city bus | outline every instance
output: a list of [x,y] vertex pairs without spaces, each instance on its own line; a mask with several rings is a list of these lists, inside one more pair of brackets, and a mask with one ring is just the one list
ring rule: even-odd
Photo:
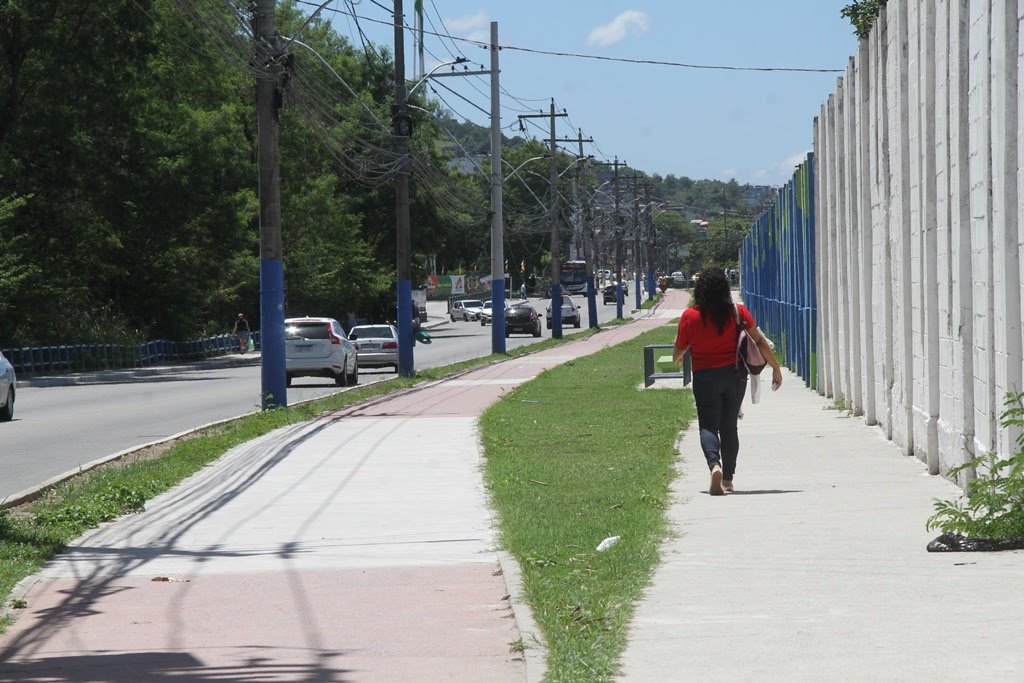
[[581,260],[563,262],[561,266],[561,286],[566,294],[575,295],[585,295],[587,291],[587,265],[585,261]]

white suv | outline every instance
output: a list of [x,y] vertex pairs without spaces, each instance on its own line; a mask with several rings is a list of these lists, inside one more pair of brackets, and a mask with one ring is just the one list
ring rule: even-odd
[[337,320],[323,317],[286,318],[285,323],[286,377],[288,387],[292,385],[293,378],[307,376],[332,378],[338,386],[353,386],[358,384],[358,366],[356,350]]

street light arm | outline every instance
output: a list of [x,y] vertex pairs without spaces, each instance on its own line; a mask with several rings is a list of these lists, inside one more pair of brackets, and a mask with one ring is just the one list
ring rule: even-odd
[[[548,158],[549,154],[545,154],[540,156],[534,157],[526,160],[514,168],[504,179],[506,181],[516,174],[522,167],[531,162],[543,159]],[[506,160],[507,159],[502,158],[502,162],[511,167],[511,163]]]
[[407,94],[411,96],[415,90],[421,86],[424,82],[438,70],[446,66],[451,66],[457,64],[463,63],[469,60],[465,57],[460,56],[455,58],[455,60],[439,64],[426,73],[418,82],[409,89]]

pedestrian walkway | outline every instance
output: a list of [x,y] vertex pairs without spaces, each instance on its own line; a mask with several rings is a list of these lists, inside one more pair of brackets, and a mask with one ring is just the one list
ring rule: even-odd
[[787,371],[779,392],[763,391],[760,404],[744,403],[735,493],[715,498],[707,494],[709,479],[695,420],[682,439],[680,468],[669,516],[677,534],[663,545],[663,560],[635,615],[622,665],[622,681],[1024,681],[1024,552],[955,554],[927,554],[925,545],[939,533],[924,529],[935,498],[955,498],[960,490],[943,478],[929,475],[923,463],[902,453],[877,430],[837,409]]
[[[29,603],[0,642],[0,681],[30,680],[135,682],[168,679],[190,681],[537,681],[544,675],[542,641],[521,594],[515,563],[499,552],[482,482],[477,416],[506,391],[555,365],[609,347],[677,317],[689,293],[670,289],[660,310],[624,327],[367,402],[306,424],[285,428],[237,448],[175,489],[149,502],[147,510],[82,536],[15,594]],[[744,407],[735,494],[711,498],[695,422],[681,440],[680,469],[669,514],[675,533],[663,546],[663,560],[634,616],[620,676],[623,681],[848,680],[1023,680],[1024,553],[927,554],[924,545],[938,533],[923,528],[934,498],[955,497],[959,490],[852,417],[786,373],[782,389]]]
[[[0,643],[0,680],[144,681],[169,679],[195,681],[539,681],[542,671],[541,639],[517,588],[515,563],[499,554],[481,476],[481,454],[476,423],[480,412],[510,389],[549,368],[629,339],[678,315],[686,294],[670,295],[661,312],[593,336],[367,402],[302,425],[281,429],[233,450],[173,490],[147,503],[145,512],[119,520],[83,536],[16,592],[28,605]],[[520,639],[528,646],[525,655],[517,651]]]

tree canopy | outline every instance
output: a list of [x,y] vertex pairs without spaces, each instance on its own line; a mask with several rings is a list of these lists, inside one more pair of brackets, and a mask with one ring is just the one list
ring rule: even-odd
[[[259,208],[256,167],[255,70],[248,31],[227,3],[189,0],[36,0],[0,3],[0,346],[186,338],[226,331],[240,310],[259,324]],[[320,17],[307,25],[288,59],[280,113],[282,240],[288,314],[369,315],[394,293],[396,241],[393,178],[398,164],[390,129],[394,66],[387,49],[371,45],[355,47]],[[490,247],[488,129],[456,119],[422,92],[412,99],[411,192],[412,251],[417,286],[432,272],[487,272]],[[543,141],[503,139],[505,234],[509,271],[522,264],[542,275],[550,261],[550,161]],[[724,212],[737,216],[751,213],[749,186],[633,172],[654,183],[655,201],[703,216]],[[577,177],[578,159],[560,152],[557,159],[564,257],[588,196],[596,222],[608,206],[609,188],[593,164]],[[306,20],[305,7],[291,0],[277,4],[277,24],[282,35],[293,35]],[[666,251],[694,241],[694,232],[680,214],[680,224],[661,218]],[[455,170],[452,156],[471,156],[484,172]],[[731,245],[703,256],[729,261]],[[741,231],[728,221],[730,237]]]

